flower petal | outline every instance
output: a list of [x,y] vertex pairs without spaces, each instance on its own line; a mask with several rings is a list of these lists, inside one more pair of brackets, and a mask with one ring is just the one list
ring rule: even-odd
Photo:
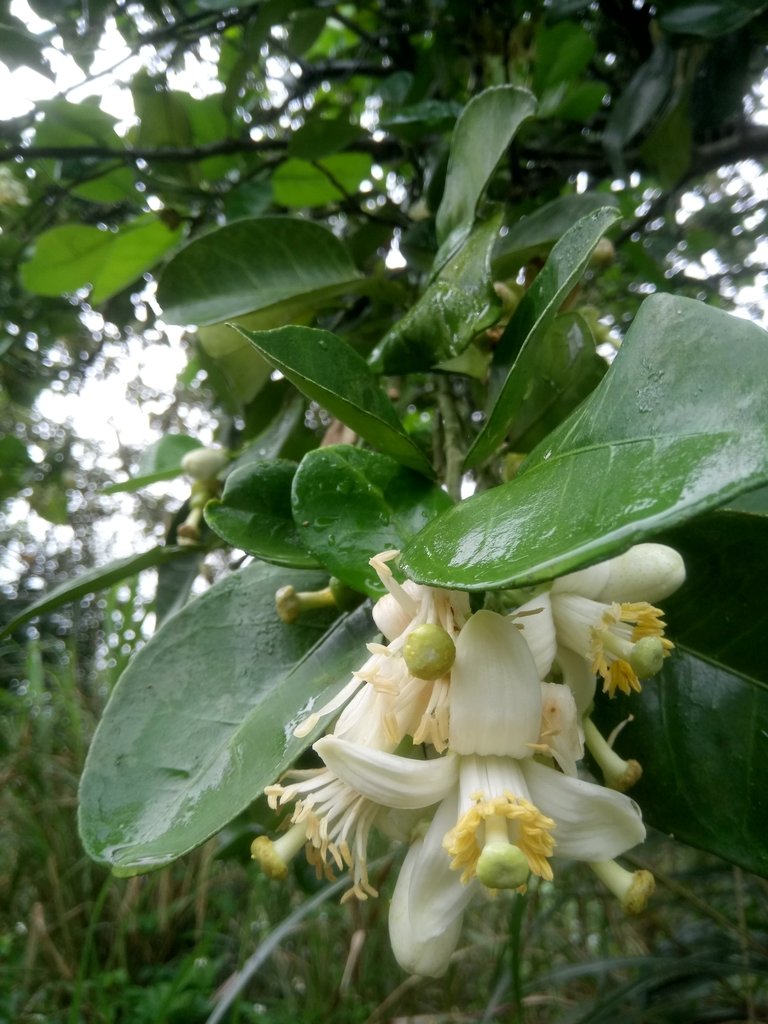
[[478,887],[473,883],[466,885],[462,884],[458,873],[450,869],[450,857],[442,846],[443,837],[457,821],[457,798],[453,793],[439,807],[425,837],[413,843],[402,865],[394,891],[389,914],[390,939],[394,955],[401,967],[414,974],[437,977],[444,974],[459,940],[464,909]]
[[333,736],[326,736],[315,742],[314,748],[331,772],[352,789],[376,803],[392,808],[411,809],[427,807],[441,800],[456,782],[458,775],[458,764],[456,756],[450,753],[442,757],[429,760],[419,760],[370,748]]
[[522,635],[531,651],[540,679],[544,679],[551,668],[555,656],[556,644],[556,635],[549,594],[542,593],[519,607],[512,616],[517,626],[521,628]]
[[610,860],[644,840],[645,830],[638,805],[625,795],[592,783],[569,777],[530,760],[522,765],[533,803],[544,813],[555,820],[555,856],[587,861]]
[[556,658],[557,664],[562,674],[563,681],[573,693],[579,715],[583,716],[593,702],[596,686],[596,676],[587,660],[584,656],[564,647],[558,647]]
[[685,579],[685,568],[683,560],[678,552],[669,546],[653,543],[637,544],[620,555],[605,562],[564,576],[556,580],[552,587],[552,593],[575,593],[602,602],[633,602],[644,601],[654,603],[668,596],[680,587]]
[[541,713],[541,697],[538,672],[529,649],[512,619],[487,610],[480,610],[473,615],[461,631],[456,643],[456,658],[451,674],[449,748],[461,754],[499,755],[518,758],[529,757],[532,752],[530,745],[538,739]]

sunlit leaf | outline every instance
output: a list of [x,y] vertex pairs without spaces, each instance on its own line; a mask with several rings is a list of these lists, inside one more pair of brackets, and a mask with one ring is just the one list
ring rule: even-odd
[[143,214],[115,231],[105,230],[82,224],[69,224],[53,228],[37,237],[33,255],[20,269],[25,289],[40,295],[55,296],[75,291],[88,285],[92,288],[90,298],[93,303],[100,303],[119,292],[156,264],[181,239],[181,229],[172,229],[161,219],[153,214]]

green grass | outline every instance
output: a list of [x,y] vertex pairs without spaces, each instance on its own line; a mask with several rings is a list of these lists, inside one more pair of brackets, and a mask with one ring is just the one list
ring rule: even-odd
[[[690,1021],[763,1021],[768,1019],[768,884],[719,861],[655,837],[642,852],[660,877],[656,897],[643,917],[628,919],[583,865],[559,865],[555,885],[532,886],[528,896],[478,900],[467,917],[461,943],[447,976],[439,981],[409,978],[398,968],[389,951],[385,917],[400,854],[386,849],[374,883],[383,891],[380,899],[340,906],[335,897],[305,915],[256,970],[222,1019],[233,1024],[326,1024],[479,1022],[673,1024]],[[142,878],[116,879],[85,857],[76,834],[76,788],[88,742],[108,689],[100,676],[86,687],[71,652],[62,659],[35,642],[28,648],[23,676],[0,696],[0,1022],[32,1024],[205,1024],[226,986],[291,912],[300,910],[318,886],[307,868],[299,866],[290,882],[279,885],[260,876],[247,858],[254,816],[168,869]]]

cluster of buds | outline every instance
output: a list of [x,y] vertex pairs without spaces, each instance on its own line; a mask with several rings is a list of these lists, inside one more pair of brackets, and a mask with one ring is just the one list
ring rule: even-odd
[[[645,830],[638,806],[624,792],[640,775],[638,763],[620,760],[589,718],[598,677],[607,694],[637,692],[641,679],[656,672],[673,645],[665,637],[661,610],[650,604],[672,593],[685,579],[683,561],[674,549],[644,543],[609,561],[561,578],[506,615],[485,609],[472,613],[467,594],[396,581],[389,565],[398,552],[385,552],[370,560],[388,592],[374,605],[373,616],[386,642],[368,644],[368,658],[337,697],[297,726],[297,735],[308,735],[322,719],[338,715],[332,730],[313,745],[324,767],[289,774],[266,790],[271,808],[292,807],[287,829],[275,842],[264,836],[253,842],[252,855],[272,878],[286,877],[289,860],[303,848],[320,876],[348,867],[353,882],[344,899],[377,896],[366,866],[370,829],[410,842],[395,888],[388,917],[394,956],[405,969],[417,974],[440,977],[457,945],[465,907],[478,890],[525,890],[532,875],[551,882],[557,857],[585,861],[631,914],[642,910],[654,885],[649,871],[627,871],[613,859],[643,841]],[[604,773],[604,787],[579,776],[585,743]]]

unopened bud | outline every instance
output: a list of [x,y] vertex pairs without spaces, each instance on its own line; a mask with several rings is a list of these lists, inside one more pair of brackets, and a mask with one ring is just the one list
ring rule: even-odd
[[453,665],[456,654],[454,641],[447,631],[436,624],[422,624],[416,628],[407,636],[403,651],[403,656],[409,672],[418,679],[435,680],[447,674]]
[[590,262],[595,266],[607,266],[614,262],[615,256],[615,249],[613,243],[607,238],[601,238],[593,250]]
[[217,475],[227,464],[229,460],[228,454],[225,450],[205,447],[200,447],[187,452],[181,460],[181,467],[185,474],[194,480],[201,481],[213,480]]

